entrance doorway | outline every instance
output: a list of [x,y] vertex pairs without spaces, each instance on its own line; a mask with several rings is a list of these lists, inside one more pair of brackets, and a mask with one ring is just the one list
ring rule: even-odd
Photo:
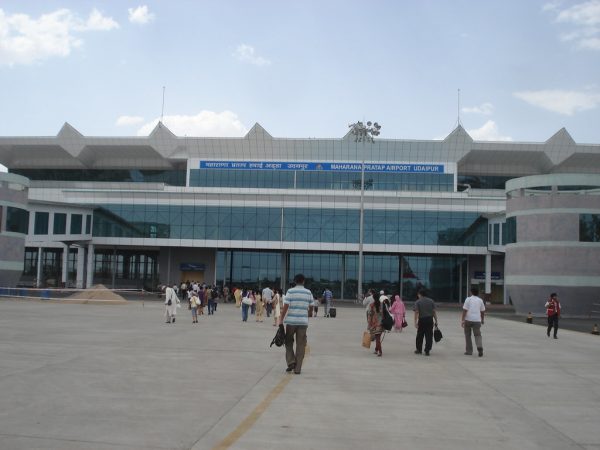
[[199,284],[202,284],[204,281],[204,271],[184,271],[182,272],[181,273],[181,282],[188,281],[195,281]]

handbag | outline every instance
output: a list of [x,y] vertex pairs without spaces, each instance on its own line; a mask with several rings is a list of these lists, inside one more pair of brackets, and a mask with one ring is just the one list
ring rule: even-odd
[[408,325],[407,321],[403,318],[401,325],[402,328],[404,328],[408,327]]
[[248,297],[244,297],[241,302],[246,305],[252,305],[252,299]]
[[281,347],[285,342],[285,329],[283,325],[284,324],[280,324],[274,337],[271,342],[270,347],[271,347],[275,344],[277,347]]
[[370,348],[371,340],[371,335],[369,331],[365,331],[363,332],[362,341],[362,346],[366,348]]
[[433,332],[435,343],[440,342],[443,337],[442,333],[439,329],[437,325],[435,325],[434,334]]
[[383,311],[383,316],[381,321],[381,325],[385,330],[390,331],[392,328],[394,324],[394,320],[393,318],[387,309],[387,308],[384,304]]

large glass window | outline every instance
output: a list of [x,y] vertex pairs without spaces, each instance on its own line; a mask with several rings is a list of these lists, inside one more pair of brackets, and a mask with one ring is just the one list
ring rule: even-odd
[[29,212],[26,210],[9,206],[6,209],[6,231],[20,233],[24,234],[28,234],[29,222]]
[[428,296],[437,301],[442,301],[459,302],[459,297],[460,273],[461,257],[453,256],[439,256],[405,256],[402,286],[402,294],[404,299],[410,301],[416,300],[416,294],[420,289],[424,289],[428,292]]
[[[297,171],[245,170],[192,169],[190,173],[189,185],[195,187],[227,187],[250,188],[303,189],[345,190],[353,190],[360,189],[361,179],[360,172]],[[386,173],[369,172],[365,174],[365,190],[388,191],[454,191],[454,174],[418,174]]]
[[217,283],[222,286],[262,289],[268,285],[272,288],[279,287],[281,283],[281,254],[277,252],[237,251],[229,251],[217,251],[216,273],[217,277]]
[[95,182],[156,182],[176,186],[185,186],[186,170],[133,170],[113,169],[109,170],[101,169],[62,169],[58,170],[54,169],[11,169],[10,172],[24,176],[31,180],[52,181],[72,181]]
[[[282,209],[274,208],[160,205],[105,205],[94,212],[94,236],[113,237],[192,239],[246,241],[357,243],[359,239],[359,211],[352,209],[284,208],[282,222]],[[464,212],[428,211],[366,210],[364,243],[398,245],[424,245],[487,246],[487,220],[476,213]]]
[[66,213],[54,213],[53,230],[53,234],[66,234],[66,225],[67,217]]
[[91,234],[92,222],[92,215],[88,214],[87,216],[86,214],[85,229],[85,234]]
[[82,214],[71,214],[70,234],[81,234],[82,232]]
[[579,223],[580,225],[580,230],[579,241],[584,242],[600,242],[600,214],[581,214]]
[[34,233],[36,235],[48,235],[49,218],[49,212],[35,212]]
[[505,189],[505,185],[508,180],[519,177],[517,176],[489,176],[467,175],[457,174],[458,191],[462,191],[468,188],[479,189],[497,189],[501,190]]
[[495,223],[494,225],[493,223],[493,244],[495,245],[499,245],[501,244],[500,239],[500,225],[499,223]]
[[334,298],[340,298],[343,273],[342,254],[324,253],[291,253],[289,257],[288,273],[287,278],[291,282],[296,274],[302,273],[306,279],[305,286],[312,291],[315,297],[320,297],[325,289],[328,288],[332,291]]
[[507,231],[505,231],[504,245],[513,243],[517,242],[517,236],[516,217],[508,217],[504,225],[503,229]]
[[107,249],[97,248],[94,255],[94,282],[117,288],[131,288],[151,290],[155,290],[159,282],[158,267],[158,252],[154,251],[119,249],[116,252],[112,249]]

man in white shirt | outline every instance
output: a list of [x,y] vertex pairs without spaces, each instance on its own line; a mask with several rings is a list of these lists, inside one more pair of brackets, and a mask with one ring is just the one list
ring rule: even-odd
[[471,296],[466,298],[463,307],[461,319],[461,324],[464,329],[466,344],[466,348],[465,355],[472,355],[473,349],[471,335],[472,330],[475,340],[479,358],[483,356],[483,352],[481,331],[481,327],[484,323],[485,306],[483,301],[478,295],[479,293],[478,288],[471,288]]
[[266,309],[267,317],[270,317],[272,311],[272,307],[273,291],[271,290],[269,286],[266,286],[262,291],[262,299],[266,306]]

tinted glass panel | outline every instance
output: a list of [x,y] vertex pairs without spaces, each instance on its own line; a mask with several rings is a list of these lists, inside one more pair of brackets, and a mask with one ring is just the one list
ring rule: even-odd
[[509,244],[517,242],[516,227],[516,217],[508,217],[504,225],[505,232],[505,236],[504,245]]
[[34,235],[44,235],[48,234],[49,214],[48,212],[35,212]]
[[29,220],[29,212],[26,210],[18,208],[8,206],[6,209],[7,218],[6,216],[6,231],[20,233],[24,234],[28,234]]
[[82,217],[84,217],[80,214],[71,214],[70,234],[81,234],[82,232]]
[[73,181],[96,182],[158,182],[176,186],[185,186],[186,170],[123,170],[113,169],[109,170],[93,169],[84,170],[74,169],[11,169],[10,172],[24,176],[31,180],[52,181]]
[[66,234],[66,229],[67,215],[64,213],[54,213],[53,230],[53,234]]
[[[299,242],[354,243],[359,241],[359,211],[346,209],[283,208],[283,220],[280,208],[196,206],[140,205],[105,205],[94,212],[94,236],[112,237],[167,238],[177,239],[186,238],[213,240]],[[462,212],[424,211],[366,210],[365,215],[364,243],[406,245],[418,244],[422,245],[485,246],[487,242],[487,220],[476,213]]]
[[600,242],[600,214],[580,214],[580,235],[579,240],[582,242]]

